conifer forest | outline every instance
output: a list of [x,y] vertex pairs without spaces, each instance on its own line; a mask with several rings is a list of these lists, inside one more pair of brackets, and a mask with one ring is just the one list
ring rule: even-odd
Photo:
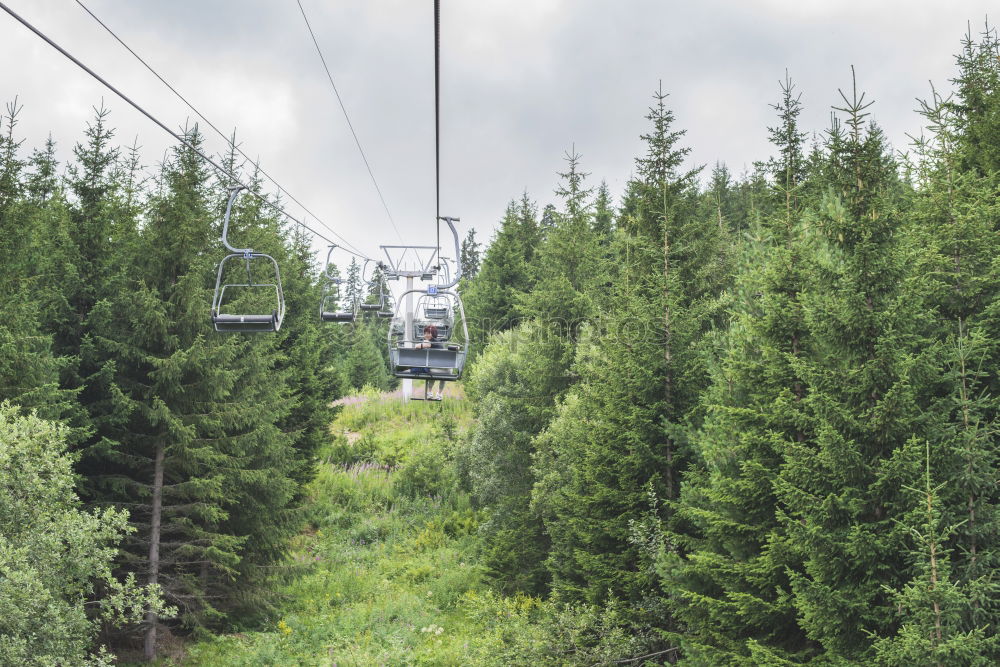
[[[1000,36],[989,26],[955,38],[953,80],[935,83],[914,111],[925,130],[906,145],[891,145],[879,122],[878,94],[845,62],[841,81],[801,81],[776,71],[767,154],[739,175],[723,162],[697,166],[668,81],[649,81],[649,97],[617,101],[621,112],[646,119],[631,174],[591,174],[581,144],[566,150],[549,192],[514,192],[489,239],[460,223],[450,270],[423,276],[425,297],[450,296],[448,345],[426,350],[460,357],[444,390],[406,376],[435,373],[400,355],[418,351],[399,267],[316,242],[307,220],[288,220],[261,164],[245,160],[235,138],[223,153],[207,151],[205,124],[192,122],[155,167],[114,126],[123,102],[109,93],[71,146],[28,143],[19,130],[31,109],[17,91],[2,90],[0,167],[0,665],[383,665],[990,666],[1000,661]],[[827,127],[806,127],[801,87],[839,92]],[[219,312],[269,312],[264,333],[227,332]],[[441,225],[437,253],[450,249],[451,231]],[[236,252],[220,269],[225,234]]]

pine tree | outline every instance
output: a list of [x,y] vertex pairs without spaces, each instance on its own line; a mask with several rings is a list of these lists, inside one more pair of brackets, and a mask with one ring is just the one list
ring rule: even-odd
[[361,274],[361,268],[355,257],[352,257],[351,262],[348,269],[342,296],[342,303],[340,304],[342,308],[353,308],[353,304],[360,303],[366,295],[363,294],[364,287]]
[[481,244],[476,241],[476,232],[474,228],[470,228],[461,244],[460,257],[461,275],[466,280],[472,280],[478,273],[480,268],[481,258],[481,254],[480,250]]
[[531,291],[534,278],[529,266],[540,238],[540,233],[536,219],[537,207],[525,193],[519,201],[509,203],[499,230],[495,234],[483,257],[482,266],[476,277],[467,284],[463,293],[463,298],[474,350],[480,349],[486,344],[489,334],[509,329],[515,326],[518,320],[516,308],[516,294]]
[[698,456],[682,490],[670,551],[659,555],[665,590],[676,592],[670,607],[687,629],[681,640],[690,659],[713,664],[736,664],[748,660],[799,660],[815,649],[798,627],[786,569],[791,563],[781,534],[774,483],[787,447],[812,437],[812,426],[805,404],[810,388],[804,377],[803,363],[814,351],[803,294],[813,291],[830,272],[830,259],[824,256],[822,239],[802,220],[801,176],[796,167],[803,160],[795,121],[801,109],[787,77],[782,86],[782,101],[774,107],[781,123],[768,131],[779,155],[767,162],[772,214],[752,222],[744,248],[746,256],[729,301],[729,322],[711,371],[711,383],[700,399],[707,413],[702,427],[691,437]]
[[391,383],[387,365],[382,351],[385,346],[385,332],[382,326],[366,322],[352,325],[349,347],[344,363],[344,369],[349,386],[355,390],[370,386],[378,390],[387,390]]
[[[7,106],[7,115],[0,118],[0,251],[0,311],[4,316],[0,325],[0,400],[9,400],[23,408],[37,410],[42,417],[57,420],[76,415],[75,391],[60,389],[60,376],[71,360],[56,355],[51,336],[44,328],[48,304],[54,300],[58,290],[50,282],[61,258],[56,252],[57,229],[48,229],[46,222],[59,223],[58,213],[65,210],[58,201],[52,203],[30,199],[37,184],[36,172],[25,173],[25,166],[54,170],[54,165],[36,154],[28,164],[19,157],[21,142],[14,137],[20,108],[15,101]],[[83,436],[83,425],[78,422],[72,436],[76,440]]]
[[779,502],[778,516],[793,563],[789,568],[793,601],[801,627],[829,660],[871,660],[869,633],[888,631],[894,625],[893,610],[886,598],[886,587],[896,587],[905,568],[905,533],[897,522],[911,507],[900,488],[919,479],[922,457],[909,443],[929,432],[927,408],[939,382],[925,321],[920,315],[927,292],[924,276],[908,274],[908,248],[900,243],[902,190],[883,133],[867,120],[869,104],[855,91],[840,109],[847,115],[846,129],[835,123],[827,139],[828,158],[823,177],[828,190],[819,207],[819,223],[839,262],[831,284],[805,296],[810,332],[817,354],[801,372],[811,391],[804,397],[814,432],[810,437],[787,444],[774,486]]
[[[579,169],[580,156],[575,149],[564,156],[568,166],[567,171],[559,174],[562,182],[555,193],[563,199],[563,211],[554,213],[551,227],[531,260],[531,290],[517,296],[517,309],[523,319],[534,319],[555,327],[558,335],[566,337],[568,344],[580,325],[593,316],[592,296],[597,278],[600,252],[593,232],[591,190],[583,185],[588,175]],[[568,366],[569,357],[563,361]]]
[[1000,150],[997,145],[1000,140],[1000,124],[994,111],[1000,104],[1000,64],[997,59],[1000,54],[1000,39],[995,28],[985,26],[977,42],[970,32],[963,39],[961,53],[956,57],[959,73],[955,80],[957,100],[948,103],[955,115],[956,137],[960,145],[960,171],[986,175],[996,172],[1000,165]]
[[565,341],[543,322],[530,321],[493,336],[470,373],[466,388],[474,402],[477,422],[469,444],[468,457],[474,498],[484,509],[488,517],[481,528],[485,564],[495,585],[502,590],[540,594],[546,590],[549,578],[545,566],[548,538],[539,516],[530,508],[531,490],[536,481],[532,465],[535,452],[534,439],[553,416],[556,398],[567,386],[563,358]]
[[968,609],[974,605],[977,595],[974,589],[978,582],[962,583],[953,579],[951,563],[953,551],[947,545],[958,526],[945,524],[940,493],[944,484],[932,486],[930,446],[928,442],[923,488],[905,487],[915,495],[916,515],[908,523],[915,546],[913,553],[918,564],[916,577],[901,588],[892,592],[902,622],[896,635],[877,639],[874,644],[877,663],[881,665],[924,665],[928,667],[994,665],[1000,638],[986,630],[986,625],[965,630],[964,623]]
[[553,588],[571,598],[602,602],[609,593],[636,601],[652,596],[654,584],[638,547],[629,541],[630,521],[644,518],[650,483],[658,497],[675,499],[686,458],[683,428],[704,378],[698,359],[697,344],[707,325],[708,302],[716,296],[721,242],[715,222],[695,216],[694,177],[697,171],[679,171],[688,150],[676,146],[683,132],[672,130],[673,117],[659,92],[648,116],[653,130],[645,136],[647,155],[637,161],[638,177],[630,183],[623,205],[616,246],[621,272],[614,287],[613,309],[607,319],[614,326],[602,332],[593,351],[585,354],[575,370],[583,378],[560,407],[558,414],[538,440],[539,480],[532,502],[542,515],[553,544],[547,563],[553,578]]
[[[555,402],[570,384],[568,370],[574,355],[575,339],[582,324],[592,315],[591,293],[596,279],[600,254],[593,228],[591,191],[582,185],[587,175],[579,170],[580,157],[575,151],[566,154],[568,168],[556,193],[563,199],[563,210],[552,215],[552,225],[526,269],[531,273],[531,290],[516,295],[516,305],[525,322],[494,337],[475,368],[469,388],[477,398],[478,424],[470,445],[473,486],[479,501],[487,506],[490,518],[483,531],[486,544],[486,563],[501,588],[539,593],[549,580],[544,567],[547,540],[539,517],[530,510],[531,489],[535,480],[531,468],[535,438],[553,414]],[[482,277],[494,266],[488,253]]]
[[963,629],[968,632],[983,628],[988,639],[996,636],[993,620],[1000,603],[1000,590],[988,582],[988,574],[998,565],[995,537],[1000,531],[997,496],[992,478],[1000,457],[995,440],[997,407],[992,376],[986,369],[996,367],[995,305],[1000,285],[993,265],[998,246],[994,233],[996,174],[981,174],[976,168],[968,168],[965,154],[970,145],[962,138],[963,127],[953,106],[932,89],[932,99],[920,105],[932,135],[916,141],[918,191],[913,206],[917,225],[913,241],[927,252],[918,270],[931,277],[944,354],[945,382],[936,414],[939,431],[931,446],[932,463],[942,482],[937,510],[946,525],[955,525],[942,549],[951,549],[951,566],[959,585],[967,587],[974,597],[961,613]]
[[[127,287],[97,302],[87,320],[92,333],[82,351],[84,362],[96,368],[94,387],[104,399],[89,406],[101,438],[88,450],[83,469],[90,477],[94,501],[113,502],[129,509],[137,532],[123,565],[162,587],[168,600],[180,607],[182,620],[190,626],[213,622],[232,602],[232,580],[241,588],[248,573],[240,566],[273,559],[288,519],[285,513],[297,492],[293,436],[278,428],[293,406],[288,387],[289,373],[277,364],[276,337],[221,336],[208,333],[213,255],[205,249],[219,248],[213,232],[219,230],[207,190],[208,176],[197,154],[185,147],[177,149],[163,174],[163,192],[152,201],[149,219],[132,245],[138,257]],[[281,257],[275,221],[258,222],[260,203],[247,197],[235,210],[229,234]],[[144,653],[148,659],[155,656],[158,618],[152,608],[147,615]],[[187,140],[198,146],[201,138],[192,131]]]

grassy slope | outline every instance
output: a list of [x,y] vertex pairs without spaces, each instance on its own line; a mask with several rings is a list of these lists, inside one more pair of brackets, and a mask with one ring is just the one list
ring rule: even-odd
[[378,665],[603,665],[648,652],[645,643],[626,627],[614,604],[603,609],[541,600],[519,594],[508,598],[490,589],[476,560],[478,517],[460,483],[461,445],[472,425],[471,408],[458,394],[441,403],[406,402],[370,394],[365,402],[346,405],[333,425],[336,440],[311,487],[311,526],[295,543],[289,560],[303,572],[284,592],[288,598],[283,615],[266,631],[225,635],[190,646],[184,665],[326,665],[339,667]]
[[[480,572],[473,560],[476,518],[466,495],[456,489],[455,468],[450,460],[452,447],[471,424],[470,410],[462,399],[439,403],[403,402],[370,396],[367,402],[346,406],[332,427],[338,438],[311,487],[313,529],[300,537],[291,557],[307,570],[288,590],[287,610],[270,631],[225,636],[191,647],[186,663],[212,665],[338,665],[469,664],[472,640],[480,644],[486,627],[469,616],[482,588]],[[518,604],[530,606],[534,603],[525,598]]]

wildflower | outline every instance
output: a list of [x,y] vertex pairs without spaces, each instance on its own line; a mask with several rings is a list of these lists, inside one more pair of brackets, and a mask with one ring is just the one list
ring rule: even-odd
[[293,631],[291,627],[289,627],[283,619],[278,622],[277,626],[280,631],[286,636],[290,635]]

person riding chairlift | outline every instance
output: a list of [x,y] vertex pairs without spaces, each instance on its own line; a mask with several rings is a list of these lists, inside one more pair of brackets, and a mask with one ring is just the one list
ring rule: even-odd
[[[437,341],[438,333],[438,328],[434,325],[430,324],[424,327],[423,334],[423,340],[415,345],[415,349],[428,349],[426,348],[440,349],[444,349],[444,344]],[[432,392],[434,380],[429,379],[425,381],[425,397],[434,400],[442,400],[442,396],[445,384],[445,380],[439,380],[439,390],[436,394]],[[415,368],[412,372],[418,373],[431,374],[431,368]]]

